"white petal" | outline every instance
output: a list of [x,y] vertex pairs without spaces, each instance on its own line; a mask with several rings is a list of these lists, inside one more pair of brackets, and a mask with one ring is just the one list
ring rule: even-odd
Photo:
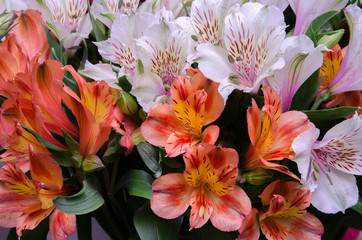
[[297,163],[298,169],[301,175],[303,187],[310,189],[312,193],[317,186],[314,176],[313,157],[312,159],[311,152],[312,148],[315,142],[318,138],[320,131],[316,128],[311,128],[298,136],[294,140],[292,144],[292,149],[297,155],[291,160]]
[[109,64],[99,63],[94,65],[92,64],[88,61],[86,61],[85,67],[84,69],[79,71],[79,73],[94,80],[100,81],[103,80],[111,87],[117,89],[122,89],[115,83],[118,83],[117,77],[115,72],[114,72]]
[[131,93],[136,97],[138,102],[145,112],[149,112],[147,111],[154,105],[158,103],[159,97],[161,97],[165,96],[165,90],[164,86],[160,77],[153,73],[149,72],[145,72],[144,74],[138,75],[135,77],[134,82]]
[[328,172],[329,178],[326,174],[321,174],[319,184],[317,188],[312,194],[312,199],[311,204],[315,207],[320,211],[326,213],[336,213],[340,211],[344,211],[348,208],[353,206],[357,203],[359,195],[358,194],[358,188],[356,184],[356,180],[353,175],[344,173],[340,171],[333,169],[329,169],[332,171]]
[[198,67],[205,76],[210,79],[216,82],[220,82],[219,91],[226,102],[229,94],[235,89],[240,89],[239,85],[231,81],[230,81],[229,77],[231,73],[238,75],[238,73],[234,67],[235,66],[228,61],[228,52],[220,46],[215,46],[209,43],[206,43],[198,45],[197,50],[198,54],[196,59],[194,60],[198,62]]
[[335,126],[328,131],[325,135],[322,141],[321,141],[313,147],[320,160],[324,163],[341,171],[351,174],[362,175],[362,122],[360,118],[355,114],[353,118],[345,120]]
[[274,76],[267,79],[268,84],[276,90],[281,97],[282,101],[282,109],[284,113],[289,110],[293,97],[299,88],[308,78],[315,71],[323,64],[323,55],[320,49],[327,50],[322,46],[315,48],[313,42],[305,35],[300,36],[287,38],[283,43],[282,49],[286,49],[283,55],[286,65],[282,69],[274,70]]

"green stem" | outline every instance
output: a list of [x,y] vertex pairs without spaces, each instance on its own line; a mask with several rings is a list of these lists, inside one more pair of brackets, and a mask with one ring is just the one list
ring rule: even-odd
[[117,178],[118,171],[120,160],[121,159],[116,159],[118,160],[115,160],[113,168],[112,173],[110,184],[110,194],[112,194],[113,188]]
[[311,110],[317,110],[318,108],[321,104],[323,102],[329,99],[330,97],[329,91],[325,90],[321,92],[318,96],[316,100],[311,108]]

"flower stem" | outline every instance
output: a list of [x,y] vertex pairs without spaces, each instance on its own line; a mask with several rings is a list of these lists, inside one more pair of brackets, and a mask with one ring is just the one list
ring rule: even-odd
[[330,95],[328,91],[325,90],[321,92],[318,96],[316,100],[311,108],[311,110],[317,110],[321,103],[329,99],[330,97]]

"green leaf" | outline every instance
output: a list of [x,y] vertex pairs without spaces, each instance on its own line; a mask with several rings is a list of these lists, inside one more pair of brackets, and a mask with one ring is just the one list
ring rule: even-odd
[[49,150],[52,155],[52,156],[57,163],[62,166],[69,167],[73,167],[72,154],[69,150],[58,147],[53,144],[49,142],[45,139],[30,129],[21,124],[21,125],[24,129],[30,133],[44,146]]
[[64,197],[56,197],[53,201],[55,206],[61,211],[66,213],[78,215],[82,214],[86,214],[95,210],[102,206],[104,204],[104,200],[101,196],[93,186],[89,180],[83,180],[83,188],[77,193],[73,195]]
[[154,173],[155,173],[160,169],[159,158],[159,153],[157,148],[146,142],[140,142],[136,147],[142,159],[148,168]]
[[85,64],[88,59],[89,59],[88,54],[88,47],[86,42],[84,38],[83,41],[84,46],[82,60],[80,66],[78,70],[81,70],[85,68]]
[[115,186],[113,191],[113,195],[121,189],[127,189],[129,195],[151,199],[152,195],[152,187],[153,177],[151,176],[147,173],[142,170],[130,170],[121,178]]
[[91,13],[91,10],[89,0],[87,0],[88,10],[89,17],[91,22],[92,26],[95,36],[97,42],[102,41],[107,39],[107,37],[102,32],[99,26]]
[[76,218],[76,222],[77,230],[78,240],[92,240],[92,228],[91,215],[89,214],[86,214],[82,215],[77,215]]
[[318,81],[319,71],[319,69],[313,73],[301,86],[296,93],[293,98],[290,110],[301,110],[308,109],[311,104],[313,101],[319,89],[322,82],[323,81]]
[[76,154],[78,153],[79,155],[80,151],[80,146],[78,142],[77,142],[68,134],[62,129],[61,131],[62,131],[65,141],[67,145],[72,153],[72,154]]
[[[58,42],[53,36],[50,30],[49,30],[44,26],[42,26],[46,34],[50,49],[50,54],[51,54],[50,58],[58,61],[62,63],[64,67],[67,63],[67,54],[62,44],[59,44]],[[50,26],[51,27],[52,27],[51,23]],[[54,26],[53,28],[55,28]]]
[[124,91],[128,93],[132,90],[132,86],[128,80],[126,76],[127,75],[123,75],[123,76],[118,78],[118,84]]
[[316,46],[318,41],[317,36],[316,36],[321,27],[327,23],[330,19],[339,13],[339,11],[335,10],[331,10],[333,11],[329,11],[315,18],[309,26],[305,34],[306,35],[311,38],[311,39]]
[[362,214],[362,202],[360,201],[358,201],[356,205],[352,207],[351,208],[357,212],[361,214]]
[[136,211],[133,218],[135,227],[138,234],[142,240],[179,240],[179,231],[184,217],[181,216],[175,219],[168,220],[160,218],[153,213],[149,206],[149,202],[148,202]]
[[303,112],[308,116],[309,120],[313,122],[313,123],[326,121],[331,120],[340,119],[355,113],[358,109],[358,107],[339,107],[335,108],[318,110],[306,110],[301,112]]

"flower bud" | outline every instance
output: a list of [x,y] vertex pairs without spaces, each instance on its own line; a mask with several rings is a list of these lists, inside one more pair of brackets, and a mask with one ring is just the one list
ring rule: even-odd
[[135,100],[132,95],[124,91],[120,91],[120,97],[119,95],[118,105],[122,112],[128,115],[133,115],[137,113],[139,109],[137,102]]
[[13,11],[7,12],[4,11],[1,15],[0,13],[0,35],[1,37],[5,35],[6,35],[9,30],[9,26],[10,27],[17,16],[16,15]]
[[96,155],[90,154],[84,158],[82,162],[82,166],[83,170],[87,172],[91,172],[96,171],[104,167],[104,166],[100,158]]
[[245,177],[245,181],[253,185],[262,185],[266,183],[272,179],[272,174],[270,171],[263,168],[257,168],[252,171],[248,172],[243,175]]
[[342,37],[344,33],[344,30],[342,29],[338,30],[337,30],[322,36],[319,40],[317,44],[324,44],[326,47],[331,49],[332,48],[339,42]]
[[132,141],[134,145],[138,145],[140,142],[144,142],[146,141],[143,137],[141,131],[140,127],[139,129],[138,127],[131,135]]

